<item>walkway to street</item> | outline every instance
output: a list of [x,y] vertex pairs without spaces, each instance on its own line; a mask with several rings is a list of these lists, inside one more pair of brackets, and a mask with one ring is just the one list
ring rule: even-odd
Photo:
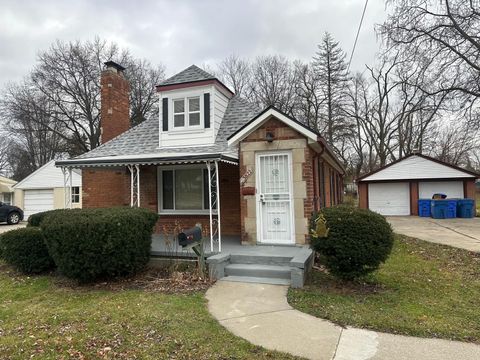
[[209,311],[222,325],[234,334],[264,348],[288,353],[310,359],[360,360],[369,359],[409,360],[417,359],[430,360],[458,359],[467,360],[480,360],[480,345],[439,339],[428,339],[389,334],[347,327],[343,328],[332,323],[295,310],[287,303],[288,286],[218,281],[207,293]]

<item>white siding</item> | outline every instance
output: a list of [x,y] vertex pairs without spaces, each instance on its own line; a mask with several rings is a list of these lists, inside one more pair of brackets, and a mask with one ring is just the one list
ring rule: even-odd
[[[55,166],[55,162],[56,161],[52,160],[37,170],[15,185],[14,189],[43,189],[60,187],[64,187],[64,178],[63,173],[61,169]],[[81,170],[76,170],[72,172],[72,186],[82,186],[81,174]]]
[[213,113],[212,111],[213,116],[214,130],[214,136],[216,136],[220,127],[222,121],[228,104],[229,98],[224,94],[217,89],[212,97]]
[[419,182],[419,199],[431,199],[434,193],[441,193],[446,194],[448,198],[464,198],[463,181],[429,181],[427,182]]
[[[159,147],[184,147],[193,146],[212,145],[214,142],[214,127],[212,119],[210,128],[204,129],[206,128],[192,130],[184,129],[183,130],[173,129],[173,112],[172,99],[186,97],[200,96],[201,122],[204,124],[203,114],[204,110],[203,108],[204,104],[203,95],[206,93],[210,93],[210,113],[212,118],[213,110],[214,86],[198,86],[184,89],[173,90],[160,93],[160,97],[159,138]],[[168,131],[164,132],[162,126],[163,98],[165,97],[169,99],[169,126]]]
[[[159,104],[160,108],[159,115],[159,148],[199,146],[213,145],[225,113],[229,99],[226,94],[217,87],[212,84],[207,86],[197,86],[180,89],[161,92]],[[183,129],[179,130],[173,129],[173,122],[172,99],[186,97],[201,96],[201,121],[203,125],[204,104],[203,95],[210,92],[210,128],[194,129],[196,130]],[[169,98],[169,130],[164,133],[162,124],[163,98]]]
[[393,182],[391,183],[374,183],[368,184],[368,205],[369,209],[383,215],[410,215],[410,197],[409,182]]
[[470,174],[419,156],[411,156],[376,173],[361,180],[365,181],[392,180],[413,179],[425,179],[448,178],[464,178],[469,177],[473,178],[474,177]]

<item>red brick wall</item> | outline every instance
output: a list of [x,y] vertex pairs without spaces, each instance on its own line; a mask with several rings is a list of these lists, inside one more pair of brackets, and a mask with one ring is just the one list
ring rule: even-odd
[[359,182],[361,183],[358,183],[358,192],[359,204],[359,208],[366,209],[368,209],[368,184],[363,182]]
[[314,191],[315,181],[313,173],[313,159],[315,155],[314,151],[307,146],[305,149],[305,161],[302,166],[303,170],[302,178],[306,183],[306,190],[307,196],[304,200],[304,217],[310,218],[314,209]]
[[411,181],[409,185],[410,189],[410,214],[413,215],[418,215],[418,206],[419,192],[419,188],[418,181]]
[[474,209],[476,209],[476,193],[475,180],[473,179],[471,180],[464,180],[464,197],[467,198],[474,199]]
[[82,207],[87,208],[112,207],[117,206],[130,206],[130,176],[126,168],[120,168],[115,170],[99,169],[87,169],[82,170]]
[[129,91],[130,89],[128,81],[124,78],[123,74],[112,70],[103,70],[101,77],[101,143],[104,143],[126,131],[130,128],[129,101]]

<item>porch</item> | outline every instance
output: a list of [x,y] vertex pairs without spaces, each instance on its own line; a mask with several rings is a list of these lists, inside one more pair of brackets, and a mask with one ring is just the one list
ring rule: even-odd
[[[224,281],[245,282],[286,285],[298,288],[302,288],[314,261],[313,251],[308,246],[262,245],[242,245],[239,236],[223,236],[222,241],[222,247],[221,252],[211,250],[209,241],[204,241],[204,252],[211,279]],[[152,260],[162,258],[194,259],[198,256],[190,249],[184,249],[175,242],[165,241],[164,235],[152,235]]]

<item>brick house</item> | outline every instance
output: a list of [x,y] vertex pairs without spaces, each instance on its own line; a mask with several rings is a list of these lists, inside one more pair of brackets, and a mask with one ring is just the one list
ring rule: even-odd
[[273,107],[261,110],[235,94],[213,76],[193,65],[161,83],[157,88],[159,99],[159,118],[150,119],[130,129],[128,95],[129,85],[123,75],[124,68],[113,62],[107,62],[101,78],[101,146],[73,159],[57,161],[56,165],[62,167],[67,177],[75,167],[83,170],[82,189],[83,207],[138,206],[149,208],[161,214],[155,232],[171,231],[177,222],[186,228],[200,223],[211,241],[212,251],[214,246],[221,247],[221,236],[233,237],[244,244],[269,244],[300,245],[308,242],[308,224],[312,211],[339,203],[342,199],[344,169],[321,135]]

